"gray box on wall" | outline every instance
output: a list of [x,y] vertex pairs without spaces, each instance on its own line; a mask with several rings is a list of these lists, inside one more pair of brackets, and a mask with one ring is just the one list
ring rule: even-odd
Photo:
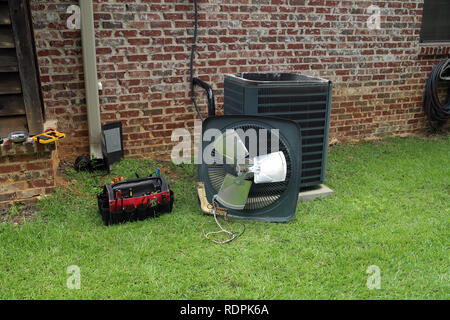
[[332,85],[331,81],[324,79],[289,73],[242,73],[236,75],[226,74],[224,84],[224,113],[227,115],[240,114],[278,117],[292,120],[298,123],[301,128],[302,149],[301,188],[322,184],[325,180],[331,107]]

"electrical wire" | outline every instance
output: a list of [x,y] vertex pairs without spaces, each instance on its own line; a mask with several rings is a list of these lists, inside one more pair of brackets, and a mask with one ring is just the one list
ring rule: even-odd
[[[243,234],[245,230],[245,225],[242,223],[238,223],[243,226],[243,230],[240,232],[235,232],[231,229],[231,225],[227,222],[226,221],[227,225],[231,230],[231,231],[226,230],[220,223],[217,218],[217,211],[218,205],[216,201],[216,199],[217,195],[215,195],[212,200],[213,208],[213,213],[216,224],[219,226],[220,230],[218,231],[213,231],[206,233],[205,234],[204,227],[205,221],[202,225],[202,232],[204,236],[206,239],[218,244],[224,244],[229,243],[235,240]],[[223,234],[227,235],[227,239],[223,240],[219,240],[218,238],[211,238],[210,235],[214,235],[215,234]]]
[[[212,200],[213,206],[213,213],[216,224],[219,226],[220,230],[211,232],[205,233],[204,228],[205,221],[202,225],[202,232],[205,238],[215,243],[222,244],[229,243],[233,241],[239,237],[243,234],[245,230],[245,225],[242,223],[238,223],[243,226],[243,230],[240,232],[229,231],[224,228],[220,223],[217,218],[217,213],[218,205],[216,201],[216,196],[214,196]],[[194,29],[193,40],[191,49],[190,62],[190,74],[191,96],[194,105],[198,115],[201,121],[204,121],[202,116],[196,99],[193,81],[193,69],[194,59],[196,48],[198,28],[198,5],[197,0],[194,0]],[[209,237],[214,234],[225,234],[229,237],[225,240],[221,240]],[[231,227],[227,221],[226,223],[230,229]]]
[[203,121],[203,118],[200,112],[199,106],[198,106],[195,94],[194,86],[193,81],[193,71],[194,57],[196,49],[197,38],[198,24],[198,7],[197,0],[194,0],[194,32],[190,58],[190,78],[191,94],[191,98],[192,100],[198,115],[201,121]]
[[438,84],[440,79],[448,80],[444,76],[443,78],[443,74],[449,67],[450,59],[448,59],[440,62],[434,67],[428,80],[426,84],[425,92],[424,96],[423,105],[424,111],[427,116],[430,127],[436,131],[447,121],[450,119],[450,85],[445,100],[442,104],[439,97],[439,91]]

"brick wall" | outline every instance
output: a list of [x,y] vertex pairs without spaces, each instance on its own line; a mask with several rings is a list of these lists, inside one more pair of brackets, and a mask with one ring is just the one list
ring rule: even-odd
[[32,142],[28,142],[21,144],[15,144],[8,140],[0,146],[0,209],[18,200],[25,201],[33,201],[41,195],[47,194],[53,191],[55,187],[55,177],[56,169],[55,165],[57,162],[54,157],[56,156],[54,144],[46,145],[42,145]]
[[88,141],[88,134],[83,73],[83,65],[80,32],[68,29],[65,22],[69,16],[66,12],[69,5],[78,3],[78,1],[66,1],[62,0],[50,1],[39,1],[31,0],[31,8],[35,37],[35,41],[46,120],[56,120],[58,129],[68,135],[63,142],[58,142],[58,150],[65,160],[74,161],[74,156],[89,152]]
[[[359,1],[355,0],[199,0],[199,35],[195,69],[196,75],[212,84],[216,92],[219,109],[223,99],[223,75],[227,73],[248,72],[293,72],[327,78],[333,81],[334,89],[330,138],[342,140],[371,138],[386,135],[408,134],[424,130],[427,126],[421,107],[424,84],[432,67],[439,60],[450,55],[447,47],[420,46],[419,39],[423,0]],[[193,25],[193,0],[94,0],[98,71],[99,80],[104,84],[100,97],[102,122],[122,121],[124,129],[124,148],[127,156],[168,157],[171,149],[170,137],[172,129],[182,127],[190,128],[196,118],[189,96],[189,56]],[[52,0],[31,0],[37,52],[47,119],[58,119],[58,128],[69,136],[58,147],[60,159],[73,161],[77,155],[88,152],[88,143],[80,32],[66,28],[67,7],[78,1]],[[367,27],[367,21],[370,16],[366,9],[373,4],[381,7],[381,30],[372,30]]]

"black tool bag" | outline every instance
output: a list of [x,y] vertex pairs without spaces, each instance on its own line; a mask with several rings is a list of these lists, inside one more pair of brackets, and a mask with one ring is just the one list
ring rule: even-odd
[[174,199],[174,195],[164,177],[160,176],[156,177],[151,177],[139,178],[105,185],[102,192],[97,196],[99,210],[105,225],[111,225],[130,221],[143,220],[148,218],[157,217],[163,213],[172,211]]

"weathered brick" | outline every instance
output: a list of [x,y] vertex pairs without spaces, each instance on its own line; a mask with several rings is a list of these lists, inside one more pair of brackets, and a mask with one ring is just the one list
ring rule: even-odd
[[0,192],[0,202],[6,201],[10,201],[15,199],[16,195],[16,193],[5,193],[1,194]]
[[[195,63],[195,74],[213,85],[219,109],[223,100],[223,74],[243,72],[294,72],[327,78],[333,81],[333,116],[330,129],[331,137],[363,139],[385,133],[406,132],[417,132],[427,127],[421,107],[424,82],[436,62],[450,54],[450,46],[424,46],[419,44],[420,18],[423,0],[413,0],[406,2],[385,0],[374,3],[382,8],[382,29],[371,30],[364,26],[370,15],[366,10],[370,3],[357,0],[268,0],[262,1],[232,0],[218,4],[206,1],[200,5],[197,53]],[[170,147],[162,133],[165,124],[196,119],[189,96],[189,57],[192,38],[193,20],[192,3],[182,3],[171,0],[145,1],[112,0],[94,3],[98,62],[98,76],[104,87],[100,97],[103,121],[123,120],[125,130],[148,136],[156,130],[163,140],[149,148],[140,142],[140,136],[127,136],[126,154],[152,156],[151,152],[161,152],[168,158]],[[64,18],[66,7],[78,1],[55,0],[49,1],[31,0],[35,36],[46,116],[58,120],[58,127],[69,136],[59,143],[58,150],[61,159],[71,161],[82,151],[88,149],[85,97],[80,31],[66,29]],[[83,140],[78,141],[70,135],[76,132],[83,133]],[[141,117],[146,117],[152,125],[138,126],[144,122]],[[27,152],[25,147],[16,152]]]

